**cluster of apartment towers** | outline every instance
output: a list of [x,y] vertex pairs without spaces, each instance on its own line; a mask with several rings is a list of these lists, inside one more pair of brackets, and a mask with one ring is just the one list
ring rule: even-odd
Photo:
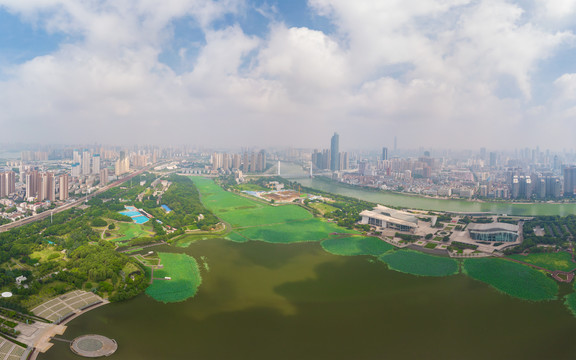
[[[82,151],[74,150],[70,174],[65,173],[57,175],[53,172],[49,171],[42,171],[37,168],[21,166],[20,180],[25,183],[25,199],[29,201],[54,201],[59,200],[64,201],[69,198],[70,177],[75,177],[90,176],[98,178],[102,187],[108,184],[109,176],[109,172],[108,168],[100,168],[100,154],[95,154],[87,150]],[[130,167],[131,161],[134,166],[139,168],[147,165],[149,156],[145,155],[133,154],[129,156],[121,150],[119,158],[115,163],[115,175],[119,176],[130,172]],[[16,173],[13,171],[0,172],[0,198],[9,196],[16,193]],[[33,161],[44,161],[48,160],[48,154],[44,152],[23,151],[21,158],[22,162]]]
[[241,170],[245,172],[256,173],[265,171],[267,166],[266,157],[267,156],[265,150],[260,150],[258,153],[245,151],[241,154],[213,153],[212,158],[212,170],[216,171],[219,170],[225,171],[236,170]]

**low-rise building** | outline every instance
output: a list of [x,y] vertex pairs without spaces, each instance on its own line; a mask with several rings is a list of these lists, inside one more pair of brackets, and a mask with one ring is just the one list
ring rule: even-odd
[[519,225],[517,225],[495,222],[497,223],[472,223],[467,226],[471,239],[478,241],[503,242],[512,242],[516,241],[519,235]]
[[408,232],[414,232],[418,227],[418,221],[417,217],[409,213],[389,208],[384,206],[378,205],[372,211],[368,210],[363,211],[359,214],[362,216],[361,224],[368,224],[382,229],[387,228]]

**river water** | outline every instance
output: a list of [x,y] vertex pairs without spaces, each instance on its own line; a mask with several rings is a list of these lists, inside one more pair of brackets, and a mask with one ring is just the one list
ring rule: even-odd
[[[218,239],[197,242],[184,250],[166,246],[156,250],[185,252],[197,258],[205,255],[210,270],[202,270],[203,282],[196,297],[181,303],[163,304],[143,295],[132,300],[100,307],[70,322],[64,338],[71,339],[82,334],[95,333],[116,339],[120,347],[110,359],[135,360],[155,359],[242,360],[298,360],[443,359],[576,359],[576,320],[559,300],[537,303],[518,300],[499,293],[486,285],[462,275],[440,278],[417,277],[388,270],[386,265],[367,257],[344,257],[328,254],[316,243],[277,245],[258,242],[236,243]],[[78,359],[63,342],[55,342],[54,347],[38,358],[45,360]]]
[[389,192],[380,191],[343,184],[323,178],[301,178],[306,175],[300,165],[283,162],[281,166],[283,177],[292,178],[304,186],[324,191],[391,206],[418,209],[459,212],[486,212],[502,214],[528,216],[545,215],[556,215],[565,216],[571,214],[576,214],[576,203],[533,203],[525,204],[506,202],[480,202],[452,199],[440,199]]

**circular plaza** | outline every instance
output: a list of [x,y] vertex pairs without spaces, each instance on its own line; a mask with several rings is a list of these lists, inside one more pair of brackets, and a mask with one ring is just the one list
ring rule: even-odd
[[91,335],[84,335],[76,338],[71,342],[70,347],[75,354],[85,357],[95,358],[97,357],[108,356],[112,354],[116,351],[118,346],[115,340],[99,335],[89,334]]

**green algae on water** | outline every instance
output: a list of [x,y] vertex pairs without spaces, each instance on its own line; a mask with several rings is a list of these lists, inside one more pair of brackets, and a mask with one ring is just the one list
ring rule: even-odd
[[401,272],[421,276],[447,276],[457,274],[459,271],[457,261],[450,258],[440,257],[426,254],[410,250],[397,250],[385,254],[379,257],[380,260],[388,265],[390,269]]
[[474,279],[481,281],[490,285],[496,289],[511,296],[522,299],[536,301],[551,300],[555,299],[559,288],[556,282],[541,271],[529,267],[518,263],[501,259],[489,258],[482,259],[468,259],[464,260],[463,265],[464,273]]
[[354,236],[356,237],[349,237],[333,239],[329,239],[322,241],[321,245],[324,250],[335,255],[353,256],[356,255],[366,255],[379,256],[393,249],[393,246],[375,237]]
[[553,271],[559,270],[562,271],[570,271],[576,268],[576,264],[572,262],[572,254],[565,252],[559,252],[555,253],[538,253],[523,255],[518,254],[509,256],[510,258],[528,263]]
[[[166,303],[179,302],[192,297],[197,293],[202,281],[198,264],[194,258],[186,254],[168,253],[158,253],[164,269],[155,269],[153,283],[146,290],[146,294],[158,301]],[[168,277],[171,279],[164,279]]]

